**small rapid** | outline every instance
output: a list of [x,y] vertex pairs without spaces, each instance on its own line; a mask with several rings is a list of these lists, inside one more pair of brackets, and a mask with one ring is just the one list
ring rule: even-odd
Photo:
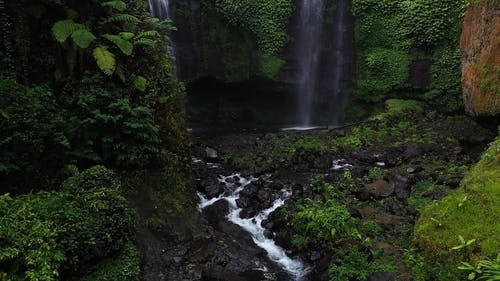
[[[259,247],[265,250],[270,260],[274,261],[283,269],[290,274],[295,281],[300,281],[307,273],[307,268],[300,259],[289,257],[284,249],[276,244],[274,240],[267,238],[264,234],[266,230],[262,225],[262,222],[268,219],[271,214],[280,207],[284,205],[285,201],[291,196],[291,192],[285,189],[281,190],[279,198],[274,201],[271,207],[261,211],[253,217],[249,218],[241,218],[240,214],[243,209],[238,206],[237,201],[240,197],[240,192],[244,190],[248,185],[257,179],[253,177],[245,178],[239,174],[235,174],[226,177],[221,175],[218,180],[225,185],[227,191],[215,198],[207,199],[202,193],[198,193],[200,200],[198,207],[200,211],[220,200],[227,200],[229,207],[229,213],[227,217],[229,221],[239,226],[250,234],[255,244]],[[236,181],[232,180],[235,178],[239,179]]]

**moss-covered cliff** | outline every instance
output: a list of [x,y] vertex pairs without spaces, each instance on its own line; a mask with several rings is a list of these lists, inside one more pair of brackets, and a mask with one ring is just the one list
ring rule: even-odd
[[500,1],[475,1],[469,7],[466,14],[464,22],[464,26],[461,39],[462,59],[462,71],[463,93],[464,101],[467,112],[473,116],[488,116],[500,114]]

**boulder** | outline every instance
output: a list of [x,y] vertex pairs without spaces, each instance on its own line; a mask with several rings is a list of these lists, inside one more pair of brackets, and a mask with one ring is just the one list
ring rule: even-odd
[[390,196],[394,191],[394,186],[390,185],[387,181],[383,180],[378,180],[370,184],[366,184],[363,189],[361,193],[361,199],[369,199],[370,197],[379,198],[385,198]]

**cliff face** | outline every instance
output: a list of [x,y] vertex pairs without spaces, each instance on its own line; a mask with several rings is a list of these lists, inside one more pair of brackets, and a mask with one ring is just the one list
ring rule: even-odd
[[465,107],[468,113],[475,117],[488,116],[500,114],[500,6],[496,0],[490,0],[472,4],[468,9],[464,21],[463,31],[461,38],[462,60],[462,79]]

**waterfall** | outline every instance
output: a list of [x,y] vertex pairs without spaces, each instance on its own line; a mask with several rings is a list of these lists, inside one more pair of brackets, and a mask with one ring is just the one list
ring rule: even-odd
[[300,30],[298,34],[298,48],[297,53],[299,66],[298,97],[300,125],[305,127],[311,125],[311,114],[315,93],[317,90],[317,77],[320,58],[320,41],[323,28],[323,17],[324,5],[323,0],[303,0],[300,9]]
[[354,57],[353,46],[354,39],[353,36],[353,19],[349,9],[351,9],[350,0],[337,0],[336,13],[334,23],[332,65],[332,82],[330,91],[331,93],[329,110],[331,110],[332,116],[332,125],[339,125],[343,117],[343,102],[346,90],[347,90],[352,86],[351,79],[353,68]]
[[[161,20],[170,19],[171,15],[170,14],[170,0],[148,0],[148,2],[151,14],[154,17],[161,19]],[[172,39],[170,46],[169,44],[168,52],[171,57],[174,61],[173,66],[173,71],[176,78],[177,76],[177,72],[176,49],[175,43]]]
[[163,20],[169,18],[170,18],[170,5],[169,0],[148,0],[149,5],[152,16]]
[[343,117],[343,101],[345,93],[352,85],[351,79],[354,66],[354,19],[350,11],[351,7],[351,0],[334,0],[335,10],[333,21],[324,22],[324,14],[330,13],[325,4],[325,0],[302,0],[299,12],[300,21],[296,44],[296,55],[298,63],[298,84],[297,88],[299,128],[309,128],[320,125],[339,125]]

